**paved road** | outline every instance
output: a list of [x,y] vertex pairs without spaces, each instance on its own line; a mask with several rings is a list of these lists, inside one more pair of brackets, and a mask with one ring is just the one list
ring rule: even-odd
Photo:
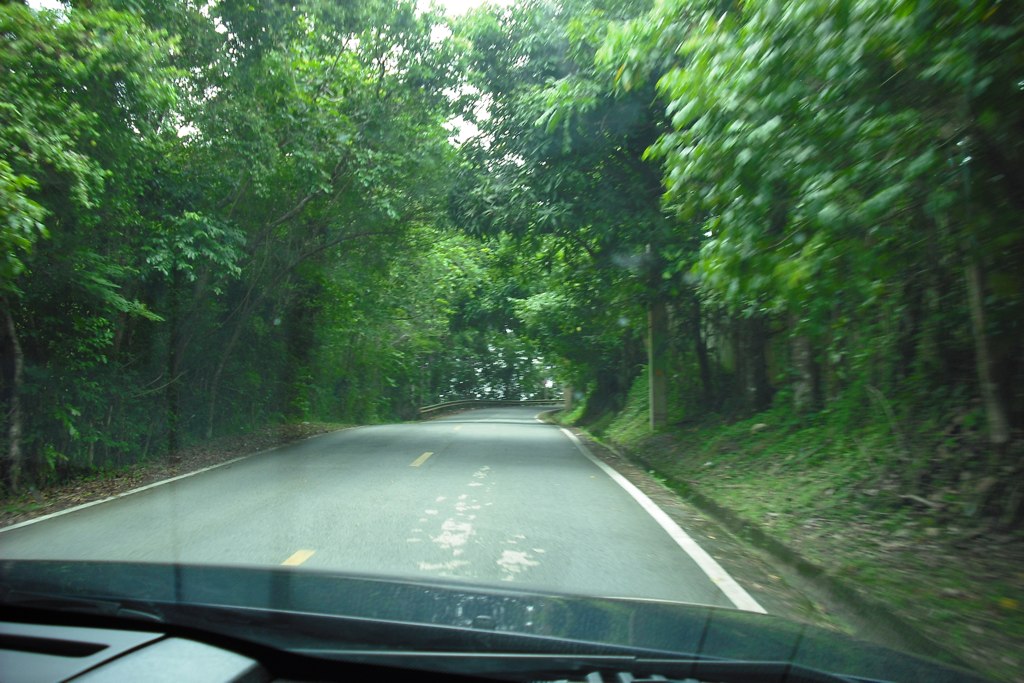
[[615,481],[582,453],[561,429],[536,420],[537,407],[480,409],[424,423],[363,427],[325,435],[103,504],[0,533],[0,558],[74,559],[265,565],[289,564],[312,568],[419,578],[441,576],[476,582],[604,596],[638,597],[727,606],[735,605],[667,532]]

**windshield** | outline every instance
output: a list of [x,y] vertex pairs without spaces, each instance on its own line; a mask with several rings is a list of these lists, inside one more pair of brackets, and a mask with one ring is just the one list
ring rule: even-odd
[[[762,613],[961,666],[997,680],[1022,680],[1024,633],[1024,439],[1024,229],[1024,15],[1015,2],[620,0],[395,1],[277,0],[37,0],[0,4],[0,554],[10,582],[29,580],[17,563],[40,560],[38,577],[78,569],[114,600],[123,562],[192,568],[195,582],[234,580],[280,588],[280,576],[354,578],[479,589],[472,599],[434,596],[432,612],[385,591],[372,618],[600,641],[740,658],[727,637],[645,641],[631,625],[577,631],[550,602],[484,600],[491,594],[603,600],[598,620],[617,625],[618,603],[739,611],[761,658],[785,660],[799,650]],[[351,603],[318,602],[298,589],[276,591],[249,607],[370,618]],[[146,578],[152,600],[217,603],[218,590],[168,589],[160,572]],[[58,579],[28,592],[75,593]],[[119,597],[146,601],[136,586]]]

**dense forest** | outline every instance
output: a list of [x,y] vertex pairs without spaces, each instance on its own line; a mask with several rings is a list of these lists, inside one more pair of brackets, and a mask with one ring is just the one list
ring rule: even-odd
[[715,0],[522,0],[449,17],[424,3],[245,0],[84,0],[47,12],[17,2],[0,4],[0,270],[4,479],[9,491],[172,453],[184,444],[287,420],[373,421],[411,418],[419,405],[455,397],[533,397],[568,384],[583,398],[582,421],[594,423],[622,409],[646,378],[648,320],[665,320],[669,423],[735,419],[769,411],[853,429],[879,425],[894,441],[893,467],[916,468],[921,495],[973,477],[980,511],[1013,523],[1024,513],[1024,464],[1020,434],[1024,412],[1024,11],[1015,1],[809,0],[750,3]]
[[462,81],[464,55],[437,13],[419,12],[413,3],[151,2],[77,2],[58,12],[37,12],[17,3],[0,6],[3,104],[0,113],[3,237],[5,482],[11,488],[170,453],[183,444],[276,421],[317,417],[359,422],[412,416],[417,406],[452,395],[520,396],[543,385],[532,348],[504,332],[500,310],[481,297],[512,248],[500,240],[480,241],[446,229],[447,179],[459,160],[445,124],[463,104],[453,95]]

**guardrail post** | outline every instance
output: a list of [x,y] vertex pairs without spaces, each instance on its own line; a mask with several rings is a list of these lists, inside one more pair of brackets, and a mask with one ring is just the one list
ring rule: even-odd
[[432,413],[449,409],[478,406],[507,406],[530,405],[556,405],[562,401],[562,399],[538,399],[518,401],[516,400],[490,400],[470,399],[466,400],[451,401],[425,406],[418,408],[418,416],[422,418],[427,415]]

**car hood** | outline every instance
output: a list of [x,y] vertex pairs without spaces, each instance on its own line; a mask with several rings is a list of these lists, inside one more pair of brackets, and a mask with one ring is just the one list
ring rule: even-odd
[[306,653],[381,652],[403,647],[423,652],[460,652],[583,655],[635,653],[750,661],[783,661],[819,670],[890,681],[947,681],[982,680],[940,664],[779,617],[717,607],[657,601],[517,591],[478,585],[278,568],[175,565],[109,562],[0,561],[0,602],[11,607],[46,599],[78,601],[122,605],[124,614],[144,614],[165,623],[205,628],[218,633]]

